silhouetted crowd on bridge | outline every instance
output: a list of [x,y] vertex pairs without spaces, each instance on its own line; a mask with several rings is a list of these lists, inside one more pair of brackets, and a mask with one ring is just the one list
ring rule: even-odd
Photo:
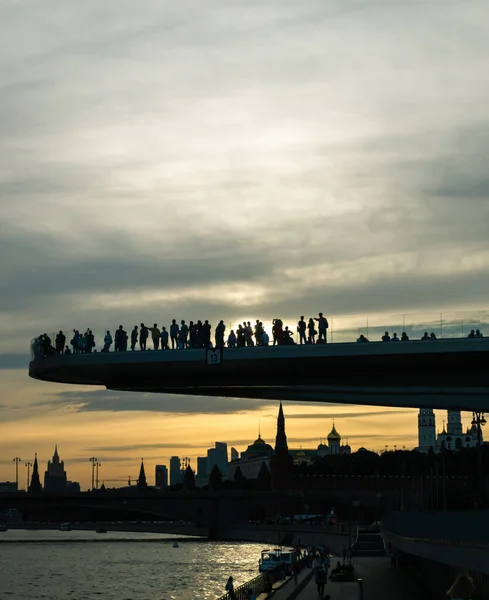
[[[284,325],[280,317],[272,320],[271,340],[262,322],[258,318],[253,326],[250,321],[241,323],[226,336],[226,326],[223,320],[219,321],[214,331],[214,343],[212,339],[212,327],[208,320],[189,321],[188,325],[184,319],[179,323],[174,318],[168,329],[164,326],[159,327],[155,322],[152,326],[147,326],[143,323],[134,326],[129,333],[120,324],[112,336],[110,329],[106,331],[101,352],[115,351],[120,352],[140,350],[177,350],[203,348],[220,348],[251,347],[295,345],[294,332]],[[96,352],[95,336],[90,328],[83,333],[74,328],[69,344],[63,330],[56,334],[54,341],[45,333],[34,340],[33,347],[35,356],[46,356],[64,354],[82,354]],[[326,344],[329,322],[322,312],[316,317],[310,317],[307,322],[302,315],[297,323],[298,345]],[[399,338],[395,331],[391,336],[387,330],[381,338],[382,342],[403,342],[411,340],[404,330]],[[432,341],[437,339],[435,333],[425,332],[420,339],[424,341]],[[484,334],[479,329],[470,331],[468,338],[482,338]],[[362,333],[357,339],[357,343],[366,343],[370,340]]]
[[[187,324],[185,320],[178,321],[173,319],[168,331],[165,325],[160,328],[155,322],[152,327],[144,324],[135,325],[129,334],[120,324],[113,336],[108,329],[104,337],[102,352],[109,352],[113,345],[114,351],[119,352],[151,349],[156,350],[208,348],[270,346],[270,338],[262,322],[258,318],[253,326],[250,321],[240,323],[235,330],[230,330],[226,340],[226,325],[222,319],[214,329],[214,345],[212,341],[212,327],[208,320],[191,321]],[[36,355],[71,354],[92,353],[95,349],[96,344],[91,328],[82,333],[74,328],[72,337],[68,345],[66,335],[61,331],[55,336],[54,345],[50,337],[45,333],[34,340],[34,351]],[[307,322],[302,315],[297,325],[297,332],[299,336],[299,344],[325,344],[327,340],[328,319],[320,312],[318,317],[311,317]],[[272,345],[295,345],[294,334],[279,317],[272,320]]]
[[[389,331],[385,331],[381,338],[381,342],[389,342],[410,341],[410,339],[406,332],[402,332],[400,339],[395,331],[390,337]],[[429,335],[426,330],[423,335],[420,339],[422,341],[430,341],[437,340],[436,334],[432,331]],[[483,338],[483,335],[479,329],[475,330],[472,330],[467,337],[468,339],[477,338]],[[362,334],[357,338],[357,343],[363,343],[371,341]]]

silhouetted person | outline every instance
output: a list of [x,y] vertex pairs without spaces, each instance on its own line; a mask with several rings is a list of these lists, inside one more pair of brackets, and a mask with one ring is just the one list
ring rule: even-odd
[[67,355],[71,355],[72,353],[72,351],[70,349],[68,345],[67,344],[64,350],[64,354]]
[[409,341],[409,338],[407,334],[405,333],[407,332],[402,332],[401,337],[401,341]]
[[74,329],[73,332],[73,337],[70,342],[70,345],[71,343],[73,349],[73,353],[76,354],[79,352],[78,343],[78,341],[80,337],[79,331]]
[[131,344],[130,346],[132,351],[134,351],[138,341],[139,337],[139,332],[138,327],[136,324],[131,332]]
[[227,345],[229,348],[233,348],[236,347],[237,339],[234,330],[231,330],[229,336],[228,335]]
[[234,590],[233,578],[231,575],[228,579],[227,583],[225,588],[229,595],[230,599],[231,600],[236,600],[236,596]]
[[263,329],[262,336],[262,345],[264,346],[268,346],[269,344],[269,337],[265,329]]
[[308,342],[312,344],[316,343],[315,342],[315,337],[317,334],[315,327],[314,319],[310,318],[308,322],[308,327],[307,325],[308,331]]
[[475,335],[475,331],[473,330],[471,330],[467,337],[469,338],[473,338],[477,337]]
[[478,338],[482,338],[483,336],[483,335],[479,329],[477,329],[475,333],[475,337]]
[[437,338],[434,332],[431,332],[430,336],[430,340],[436,340]]
[[188,327],[186,324],[185,320],[181,320],[181,322],[178,337],[178,347],[182,349],[184,349],[187,347]]
[[254,343],[252,338],[253,334],[253,330],[250,322],[244,322],[243,324],[245,332],[245,337],[246,345],[250,347],[254,346]]
[[178,348],[178,341],[179,327],[174,318],[170,326],[170,330],[171,348],[174,349]]
[[55,339],[55,344],[56,352],[59,354],[63,354],[66,340],[66,337],[61,330],[60,330]]
[[293,333],[289,330],[288,326],[286,326],[283,333],[283,343],[286,345],[294,345],[295,343],[293,339]]
[[169,335],[164,326],[162,326],[161,333],[160,332],[161,345],[161,349],[166,351],[169,347]]
[[327,341],[327,330],[329,326],[327,319],[324,317],[322,312],[320,312],[318,318],[315,318],[316,321],[318,321],[318,341],[323,339],[325,344]]
[[257,319],[256,322],[254,332],[257,347],[258,346],[262,346],[263,344],[263,323],[261,322]]
[[86,334],[87,342],[87,346],[86,351],[90,354],[95,347],[94,333],[93,335],[93,333],[90,329],[88,329]]
[[205,320],[203,325],[202,326],[202,335],[203,347],[206,348],[211,348],[212,344],[211,343],[211,325],[208,320]]
[[357,340],[357,342],[362,343],[364,343],[369,342],[369,341],[362,333]]
[[382,341],[385,342],[390,342],[391,340],[389,333],[386,331],[382,337]]
[[277,345],[283,345],[284,341],[283,327],[283,323],[281,319],[275,319],[274,322],[274,346],[276,342]]
[[297,326],[297,331],[299,334],[299,344],[306,344],[306,333],[307,325],[304,319],[304,316],[301,316]]
[[222,319],[218,324],[215,331],[215,340],[216,348],[220,348],[224,347],[224,343],[225,325]]
[[397,333],[393,333],[393,335],[390,341],[393,342],[399,342],[400,340],[397,335]]
[[150,330],[152,339],[154,350],[158,350],[159,346],[160,336],[160,331],[156,323],[154,323],[153,327],[148,329]]
[[140,326],[139,343],[140,349],[141,351],[145,351],[147,347],[147,340],[149,336],[149,332],[148,328],[143,324],[145,323],[141,323]]
[[124,342],[125,332],[122,325],[121,324],[117,330],[116,329],[115,335],[115,339],[114,344],[116,353],[124,350]]
[[430,340],[430,336],[429,336],[428,332],[425,332],[422,337],[421,340],[424,341],[428,341]]
[[109,330],[108,331],[107,329],[106,334],[104,337],[104,346],[102,351],[105,352],[109,352],[110,348],[111,344],[112,346],[113,340],[111,334]]

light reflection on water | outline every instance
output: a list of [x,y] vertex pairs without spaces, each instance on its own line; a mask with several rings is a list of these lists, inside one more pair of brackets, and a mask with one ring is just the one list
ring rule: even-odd
[[258,575],[258,561],[263,544],[200,541],[190,538],[179,541],[179,548],[172,548],[174,535],[113,532],[103,534],[87,531],[73,531],[69,532],[10,530],[0,534],[0,598],[57,600],[70,599],[76,600],[109,599],[125,600],[148,599],[166,599],[187,600],[195,598],[215,598],[223,594],[227,578],[232,574],[237,586]]

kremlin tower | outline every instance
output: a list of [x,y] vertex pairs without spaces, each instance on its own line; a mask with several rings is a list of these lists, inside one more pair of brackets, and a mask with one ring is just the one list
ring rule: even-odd
[[288,450],[287,439],[285,431],[285,418],[281,401],[277,421],[277,431],[274,455],[271,460],[272,484],[273,489],[286,489],[291,487],[291,482],[293,471],[293,459],[290,455]]
[[33,493],[39,493],[43,490],[40,482],[38,466],[37,454],[36,452],[30,484],[28,492]]

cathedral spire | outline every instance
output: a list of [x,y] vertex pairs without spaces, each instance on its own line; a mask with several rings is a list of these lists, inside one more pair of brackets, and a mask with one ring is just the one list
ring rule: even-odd
[[39,476],[37,454],[36,452],[30,484],[29,488],[29,492],[34,493],[41,493],[42,489]]
[[143,459],[141,459],[140,473],[138,478],[137,487],[140,489],[145,489],[148,487],[145,472]]

